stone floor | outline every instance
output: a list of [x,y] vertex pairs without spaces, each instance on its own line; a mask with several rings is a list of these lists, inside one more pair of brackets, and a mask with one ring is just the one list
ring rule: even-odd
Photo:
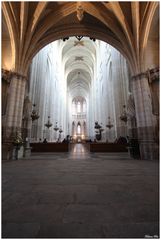
[[32,154],[31,159],[24,159],[2,163],[2,218],[2,238],[136,238],[153,237],[157,238],[159,234],[158,225],[159,214],[158,199],[158,172],[159,166],[158,162],[147,161],[130,159],[127,153],[114,154],[100,153],[90,154],[81,144],[77,144],[71,153],[53,153]]

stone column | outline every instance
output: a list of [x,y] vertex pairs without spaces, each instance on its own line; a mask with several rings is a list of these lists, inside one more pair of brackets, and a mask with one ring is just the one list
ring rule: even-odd
[[148,79],[147,73],[145,72],[146,73],[141,73],[137,75],[132,77],[132,90],[134,98],[136,114],[136,122],[137,126],[138,140],[139,142],[141,159],[145,159],[150,160],[156,159],[159,157],[156,150],[156,146],[154,132],[154,128],[155,124],[154,121],[154,117],[152,113],[152,102],[150,89]]
[[23,115],[23,124],[24,122],[23,131],[23,138],[25,142],[24,157],[26,158],[30,157],[31,153],[31,149],[30,144],[31,136],[32,120],[31,116],[32,112],[32,103],[30,99],[29,100],[29,96],[26,96],[25,101],[24,99]]
[[31,137],[31,131],[32,121],[30,118],[27,123],[27,136],[25,140],[26,140],[26,143],[24,151],[24,156],[25,158],[29,158],[31,155],[31,149],[30,145]]
[[136,120],[136,115],[135,106],[134,99],[132,93],[129,93],[129,95],[127,103],[127,121],[128,119],[127,124],[128,132],[127,136],[128,135],[130,139],[134,138],[137,139],[137,135]]
[[[20,132],[21,133],[22,118],[23,110],[24,99],[25,93],[26,81],[26,77],[23,76],[15,72],[10,72],[10,82],[9,95],[7,105],[6,113],[5,134],[5,140],[4,144],[10,144],[10,147],[12,144],[12,139],[16,132]],[[12,147],[11,146],[10,152],[10,154],[6,153],[7,154],[7,158],[11,158],[12,152]],[[6,157],[5,155],[4,158]]]

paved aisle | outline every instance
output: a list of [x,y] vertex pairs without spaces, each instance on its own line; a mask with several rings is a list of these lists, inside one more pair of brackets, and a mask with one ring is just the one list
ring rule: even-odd
[[158,235],[158,162],[130,160],[126,154],[91,154],[83,149],[79,143],[76,147],[80,151],[74,153],[74,151],[69,154],[64,153],[58,154],[34,154],[30,160],[21,160],[2,163],[3,177],[3,191],[2,195],[3,205],[3,237],[32,238],[49,238],[47,237],[56,238],[79,238],[77,237],[86,238],[135,237],[143,237],[147,235],[151,236]]

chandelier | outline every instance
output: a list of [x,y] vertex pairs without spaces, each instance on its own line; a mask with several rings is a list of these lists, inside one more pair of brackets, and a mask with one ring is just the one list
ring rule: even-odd
[[62,127],[60,125],[59,132],[61,134],[63,132]]
[[36,107],[36,104],[33,104],[33,109],[31,115],[32,121],[34,121],[38,119],[39,117],[38,113],[37,112],[34,108]]
[[54,130],[57,131],[59,130],[57,123],[57,121],[54,127]]
[[98,141],[101,140],[102,136],[102,133],[104,130],[100,124],[99,125],[98,121],[95,122],[95,127],[94,127],[96,130],[96,138]]
[[82,36],[75,36],[79,42],[83,37],[84,36]]
[[95,127],[93,128],[97,129],[100,129],[101,127],[98,123],[98,121],[95,122]]
[[[75,36],[78,41],[81,41],[84,36],[78,35],[80,36]],[[68,39],[71,37],[67,36],[62,39],[65,43],[66,40],[70,40]],[[94,42],[96,41],[96,39],[92,37],[90,37],[88,38]]]
[[108,124],[105,126],[110,129],[109,130],[113,127],[113,124],[111,122],[110,117],[108,117],[109,121],[108,119]]
[[97,130],[99,130],[99,132],[105,131],[104,130],[100,124],[99,125],[98,121],[95,122],[95,127],[93,127]]
[[127,114],[125,109],[126,107],[126,105],[123,105],[123,111],[121,115],[120,116],[120,120],[125,122],[126,124],[127,122]]
[[48,120],[46,124],[44,125],[49,129],[52,125],[52,123],[50,121],[50,116],[48,116]]

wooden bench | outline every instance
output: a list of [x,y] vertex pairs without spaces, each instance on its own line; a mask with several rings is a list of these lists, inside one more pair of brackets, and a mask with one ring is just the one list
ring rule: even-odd
[[126,144],[110,143],[91,143],[90,146],[90,152],[128,152],[128,149]]
[[67,143],[55,143],[49,142],[51,143],[32,143],[30,144],[31,148],[31,152],[68,152],[69,150],[69,144]]

